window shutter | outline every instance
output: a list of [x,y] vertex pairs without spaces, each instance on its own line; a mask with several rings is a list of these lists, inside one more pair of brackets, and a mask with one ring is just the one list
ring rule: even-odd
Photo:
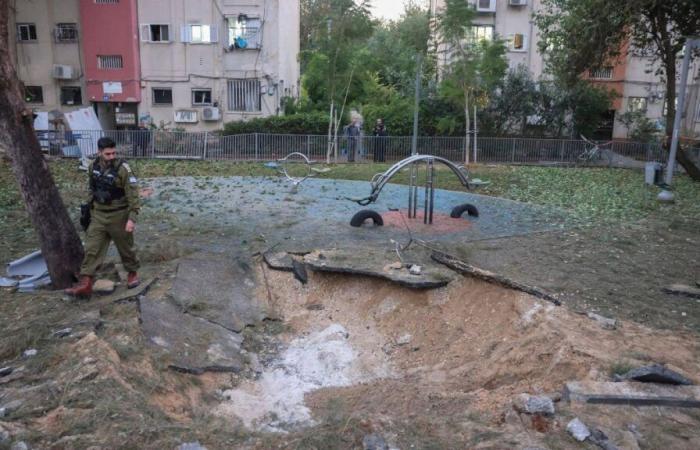
[[210,30],[210,42],[214,43],[218,42],[218,26],[216,25],[211,25]]
[[150,24],[142,24],[140,28],[141,37],[141,41],[144,42],[149,42],[151,41],[150,30]]

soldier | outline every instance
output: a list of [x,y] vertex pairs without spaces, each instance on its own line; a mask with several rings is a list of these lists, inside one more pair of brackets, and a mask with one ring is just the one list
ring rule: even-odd
[[73,287],[65,290],[66,294],[77,296],[90,296],[92,292],[92,285],[95,273],[105,258],[110,242],[114,242],[125,268],[128,272],[127,287],[132,289],[140,283],[137,272],[140,264],[134,249],[134,239],[135,219],[139,210],[139,199],[136,177],[126,162],[116,157],[116,144],[111,138],[103,137],[98,140],[98,156],[89,167],[89,199],[91,219],[86,232],[85,255],[80,270],[80,280]]

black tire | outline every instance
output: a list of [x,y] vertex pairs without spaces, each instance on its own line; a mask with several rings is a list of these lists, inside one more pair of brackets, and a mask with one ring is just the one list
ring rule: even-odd
[[354,227],[360,227],[368,219],[372,219],[375,226],[383,226],[383,220],[380,214],[373,210],[367,209],[358,212],[353,216],[349,224]]
[[470,204],[462,204],[453,208],[450,215],[453,218],[460,218],[466,210],[468,215],[474,217],[478,217],[479,215],[478,209],[474,205]]

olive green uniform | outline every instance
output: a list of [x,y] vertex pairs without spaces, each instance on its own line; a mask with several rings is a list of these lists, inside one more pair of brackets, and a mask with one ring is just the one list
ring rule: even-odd
[[[121,162],[114,180],[114,187],[125,190],[123,197],[111,200],[107,205],[95,200],[93,183],[89,182],[90,195],[88,201],[92,203],[91,214],[91,221],[86,233],[85,248],[85,255],[80,271],[81,275],[93,276],[105,258],[110,242],[113,241],[118,251],[125,269],[130,272],[136,272],[140,265],[134,246],[134,235],[124,229],[129,218],[135,223],[140,207],[137,179],[126,162]],[[89,177],[93,177],[93,170],[104,172],[119,164],[118,159],[107,163],[101,160],[97,160],[90,165],[88,173]]]

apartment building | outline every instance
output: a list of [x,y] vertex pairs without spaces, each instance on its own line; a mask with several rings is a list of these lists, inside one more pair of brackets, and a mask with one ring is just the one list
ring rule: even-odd
[[27,99],[37,110],[66,111],[88,105],[93,106],[104,129],[122,129],[153,125],[190,131],[219,130],[225,122],[279,114],[283,97],[298,97],[299,69],[298,65],[300,10],[298,0],[24,0],[15,4],[10,16],[17,31],[16,59],[20,77],[27,88]]
[[[600,137],[627,138],[629,131],[619,119],[620,115],[628,111],[642,111],[663,130],[665,123],[665,103],[664,99],[665,85],[660,77],[655,73],[658,66],[651,57],[645,55],[641,52],[632,50],[609,67],[583,75],[595,83],[599,83],[616,92],[618,96],[613,102],[612,109],[605,114],[603,124],[599,132]],[[506,42],[507,51],[506,55],[511,68],[523,65],[528,68],[535,79],[545,77],[543,55],[537,50],[540,37],[538,30],[532,20],[533,14],[541,8],[541,0],[465,0],[474,5],[477,14],[473,24],[473,35],[479,39],[492,39],[496,36]],[[696,58],[691,67],[691,75],[688,83],[685,113],[682,125],[686,137],[700,136],[700,58]],[[451,55],[444,47],[438,46],[438,65],[444,66]],[[431,14],[436,15],[444,5],[444,0],[430,0]],[[679,74],[681,60],[679,56],[678,67]]]

